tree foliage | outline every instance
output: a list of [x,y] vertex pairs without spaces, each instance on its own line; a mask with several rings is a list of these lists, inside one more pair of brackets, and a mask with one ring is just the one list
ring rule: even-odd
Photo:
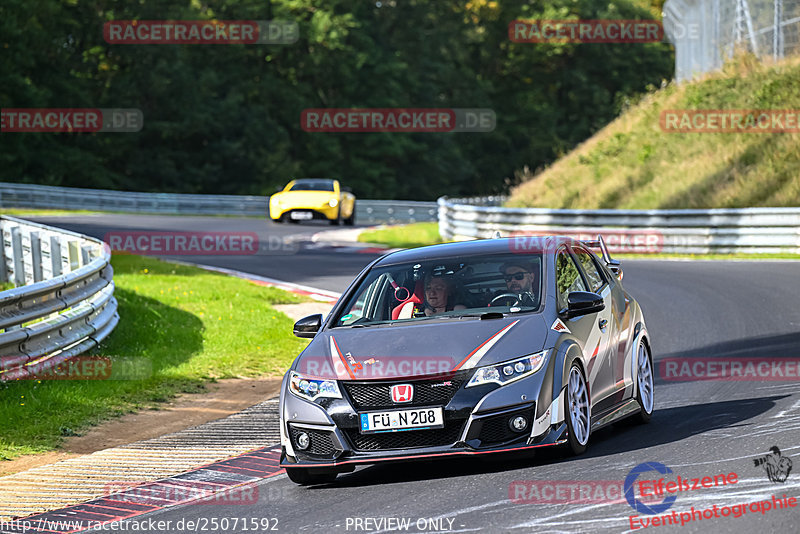
[[[377,2],[342,0],[195,0],[171,3],[136,0],[4,0],[0,6],[0,108],[137,108],[143,111],[145,126],[139,133],[4,133],[0,135],[0,180],[46,184],[131,190],[233,194],[267,194],[294,177],[337,177],[362,197],[428,199],[443,195],[471,195],[501,192],[516,169],[542,167],[613,119],[624,101],[671,76],[672,53],[666,44],[515,44],[508,39],[508,23],[519,18],[549,19],[650,18],[648,10],[623,1],[577,0],[503,0],[392,0]],[[300,40],[290,45],[110,45],[103,40],[102,26],[107,20],[293,20],[299,22]],[[314,133],[301,130],[300,115],[305,108],[492,108],[498,124],[492,133]]]

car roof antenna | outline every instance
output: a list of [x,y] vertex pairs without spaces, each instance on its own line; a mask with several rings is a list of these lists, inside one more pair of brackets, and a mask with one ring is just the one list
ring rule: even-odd
[[494,232],[493,239],[497,239],[502,238],[501,232],[498,230]]

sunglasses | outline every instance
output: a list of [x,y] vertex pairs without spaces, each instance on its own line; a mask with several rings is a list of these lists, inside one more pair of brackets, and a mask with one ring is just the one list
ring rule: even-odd
[[519,281],[523,280],[526,275],[530,274],[531,273],[523,272],[519,272],[512,274],[508,275],[504,275],[503,279],[504,277],[505,282],[510,282],[511,280],[515,280]]

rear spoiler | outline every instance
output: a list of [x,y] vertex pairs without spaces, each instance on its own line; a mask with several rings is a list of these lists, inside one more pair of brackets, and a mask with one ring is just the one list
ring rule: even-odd
[[598,234],[597,240],[582,241],[586,246],[597,249],[598,247],[601,251],[603,260],[611,271],[621,280],[622,276],[621,262],[618,260],[612,259],[602,236]]

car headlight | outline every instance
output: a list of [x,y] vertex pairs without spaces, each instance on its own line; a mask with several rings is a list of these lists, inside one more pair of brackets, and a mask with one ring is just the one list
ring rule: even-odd
[[328,203],[329,206],[332,207],[336,207],[338,204],[338,200],[336,199],[331,199]]
[[478,368],[467,385],[465,387],[471,387],[491,383],[495,383],[502,386],[533,374],[541,368],[550,350],[545,350],[540,352],[520,358],[502,363]]
[[334,380],[323,380],[307,378],[293,371],[290,374],[289,388],[290,392],[301,398],[308,400],[313,401],[320,397],[338,398],[342,398],[337,382]]

